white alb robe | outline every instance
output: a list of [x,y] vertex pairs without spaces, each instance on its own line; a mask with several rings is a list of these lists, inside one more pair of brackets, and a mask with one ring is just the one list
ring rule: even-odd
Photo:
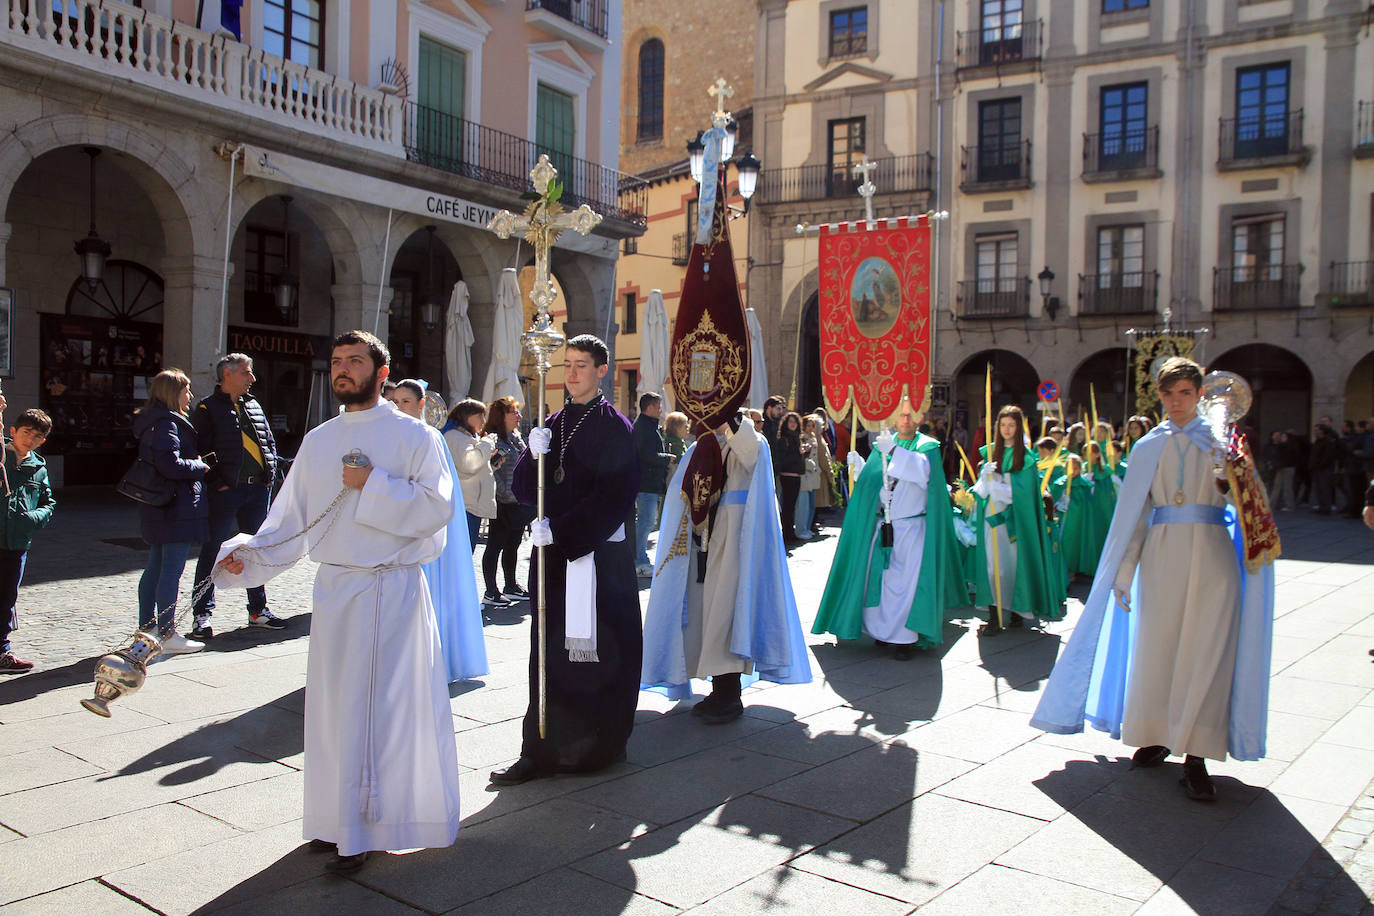
[[[315,583],[305,703],[304,838],[334,841],[345,856],[365,851],[452,845],[459,825],[459,784],[451,709],[433,609],[420,566],[440,555],[453,509],[454,485],[441,439],[431,428],[383,403],[380,407],[341,414],[306,434],[285,484],[257,534],[226,540],[219,558],[235,550],[246,569],[236,576],[217,566],[216,585],[245,587],[262,584],[307,554],[320,565]],[[288,540],[322,514],[342,489],[342,458],[355,448],[367,456],[374,468],[362,490],[349,490],[334,511],[303,536]]]
[[[736,596],[741,573],[740,562],[741,528],[746,507],[744,503],[722,502],[717,506],[707,545],[708,557],[705,582],[697,584],[695,568],[688,571],[688,624],[683,633],[688,675],[694,679],[732,673],[753,674],[752,662],[730,651],[735,615]],[[724,492],[747,490],[758,458],[761,437],[750,425],[743,425],[721,445],[725,474]]]
[[[864,631],[873,639],[896,644],[915,644],[920,635],[904,626],[911,613],[920,576],[926,529],[926,511],[930,470],[929,459],[925,454],[898,447],[892,451],[885,472],[891,481],[892,497],[889,512],[893,528],[893,545],[882,581],[880,605],[863,608]],[[880,526],[875,526],[874,538],[870,547],[870,563],[879,544]]]
[[1128,590],[1139,563],[1135,637],[1122,724],[1122,742],[1135,747],[1162,745],[1177,754],[1191,754],[1223,761],[1228,754],[1229,702],[1236,654],[1240,581],[1234,546],[1225,526],[1213,524],[1175,523],[1148,525],[1153,506],[1173,505],[1182,463],[1182,489],[1186,503],[1222,507],[1229,501],[1216,490],[1211,457],[1180,433],[1164,444],[1141,519],[1118,569],[1115,583]]

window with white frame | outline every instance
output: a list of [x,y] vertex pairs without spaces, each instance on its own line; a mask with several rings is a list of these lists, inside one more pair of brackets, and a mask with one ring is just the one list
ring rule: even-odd
[[1281,214],[1268,214],[1260,216],[1239,218],[1232,223],[1232,278],[1234,282],[1277,281],[1282,280],[1285,251],[1285,217]]
[[1137,288],[1143,285],[1144,269],[1144,225],[1118,225],[1102,227],[1098,231],[1098,249],[1097,262],[1098,284],[1100,289],[1119,288]]
[[1015,232],[980,236],[975,239],[976,255],[977,291],[980,295],[998,293],[1015,293],[1017,285],[1018,261],[1018,236]]

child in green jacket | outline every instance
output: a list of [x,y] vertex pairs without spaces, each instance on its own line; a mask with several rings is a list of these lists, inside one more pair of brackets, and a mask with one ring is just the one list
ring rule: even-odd
[[33,663],[19,659],[12,651],[10,635],[17,625],[17,596],[33,534],[51,521],[55,504],[44,461],[36,450],[46,439],[52,428],[52,421],[46,413],[36,408],[23,411],[10,428],[4,451],[4,473],[7,486],[6,513],[0,540],[0,673],[20,673],[33,669]]

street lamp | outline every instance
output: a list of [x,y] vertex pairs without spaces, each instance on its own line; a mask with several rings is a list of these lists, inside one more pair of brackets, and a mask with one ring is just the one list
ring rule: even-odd
[[96,147],[85,147],[84,150],[89,157],[90,226],[88,235],[75,243],[74,251],[81,258],[83,278],[86,282],[90,291],[94,293],[101,281],[106,260],[111,252],[111,246],[98,235],[95,224],[96,191],[95,172],[95,160],[102,150]]
[[736,164],[739,192],[745,201],[744,212],[748,212],[751,200],[756,190],[761,164],[760,160],[750,152],[738,160]]
[[422,321],[427,331],[432,331],[439,324],[441,308],[438,291],[435,289],[432,278],[433,272],[433,250],[434,236],[437,226],[431,225],[425,227],[428,234],[426,261],[426,294],[420,310]]
[[687,149],[689,156],[689,167],[691,175],[694,181],[700,184],[703,178],[705,143],[702,139],[702,132],[698,131],[697,135],[687,143]]
[[273,291],[275,305],[283,319],[288,317],[295,302],[299,284],[296,275],[290,270],[289,209],[292,197],[282,194],[283,212],[282,237],[283,241],[283,269],[278,275],[274,284]]
[[1037,276],[1039,283],[1039,290],[1042,297],[1043,312],[1054,322],[1059,306],[1058,298],[1051,298],[1051,286],[1055,275],[1047,265]]

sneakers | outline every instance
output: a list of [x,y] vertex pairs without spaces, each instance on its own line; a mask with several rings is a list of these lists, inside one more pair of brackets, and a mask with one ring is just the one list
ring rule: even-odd
[[204,641],[213,638],[213,629],[210,623],[212,614],[208,612],[196,612],[193,617],[194,625],[188,635],[192,640]]
[[498,608],[503,608],[511,606],[514,602],[506,598],[500,593],[494,590],[488,589],[483,596],[481,603],[486,606]]
[[261,612],[249,614],[249,626],[274,630],[283,630],[287,628],[286,622],[277,617],[271,612],[270,608],[264,608]]
[[508,584],[501,593],[501,597],[513,602],[523,601],[529,599],[529,594],[526,589],[517,584]]
[[204,643],[189,639],[174,632],[161,640],[162,654],[167,656],[193,653],[204,649]]
[[11,652],[7,652],[0,656],[0,673],[21,673],[33,669],[34,663],[29,661],[25,661],[18,658]]

